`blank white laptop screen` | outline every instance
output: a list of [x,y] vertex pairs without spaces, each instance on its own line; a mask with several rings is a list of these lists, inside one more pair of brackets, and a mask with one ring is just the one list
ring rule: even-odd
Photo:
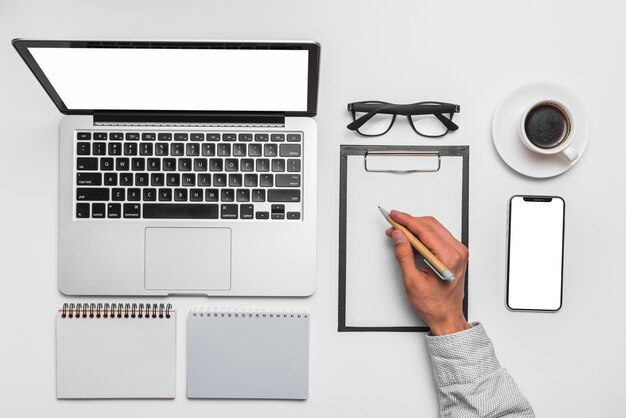
[[126,48],[50,48],[30,47],[29,50],[68,109],[135,110],[205,111],[307,111],[308,51],[303,50],[209,49],[148,49]]

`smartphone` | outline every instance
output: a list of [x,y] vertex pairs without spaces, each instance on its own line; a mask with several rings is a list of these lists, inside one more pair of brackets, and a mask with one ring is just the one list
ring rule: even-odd
[[562,305],[565,202],[560,196],[513,196],[509,201],[507,276],[507,286],[506,305],[511,310],[534,311],[558,311]]

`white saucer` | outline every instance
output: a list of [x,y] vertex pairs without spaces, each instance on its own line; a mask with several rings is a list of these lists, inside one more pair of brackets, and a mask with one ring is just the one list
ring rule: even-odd
[[[583,155],[587,144],[589,133],[589,126],[587,114],[581,101],[573,94],[564,88],[557,85],[546,83],[534,83],[519,88],[508,95],[500,102],[493,117],[492,130],[493,141],[500,156],[512,169],[526,176],[537,178],[547,178],[559,175],[565,172],[575,165]],[[562,102],[569,108],[576,123],[576,129],[572,144],[579,154],[578,158],[572,162],[559,155],[542,155],[528,149],[519,138],[518,129],[523,111],[532,104],[542,100],[549,100],[551,99]]]

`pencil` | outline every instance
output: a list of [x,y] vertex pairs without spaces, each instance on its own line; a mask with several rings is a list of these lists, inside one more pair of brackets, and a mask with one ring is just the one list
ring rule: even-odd
[[425,262],[442,280],[449,281],[453,281],[455,278],[452,272],[413,234],[405,227],[392,219],[389,212],[379,206],[377,207],[388,222],[392,225],[394,229],[399,230],[403,232],[414,249],[423,257]]

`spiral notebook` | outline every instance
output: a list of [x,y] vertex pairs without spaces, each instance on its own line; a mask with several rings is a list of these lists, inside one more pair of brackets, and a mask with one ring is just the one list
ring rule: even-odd
[[307,313],[247,311],[228,310],[230,311],[194,309],[189,314],[187,324],[187,394],[189,398],[287,399],[307,399],[308,393],[309,317]]
[[176,313],[169,304],[123,304],[81,303],[75,304],[64,304],[57,314],[56,324],[57,340],[57,398],[174,398],[176,381]]

